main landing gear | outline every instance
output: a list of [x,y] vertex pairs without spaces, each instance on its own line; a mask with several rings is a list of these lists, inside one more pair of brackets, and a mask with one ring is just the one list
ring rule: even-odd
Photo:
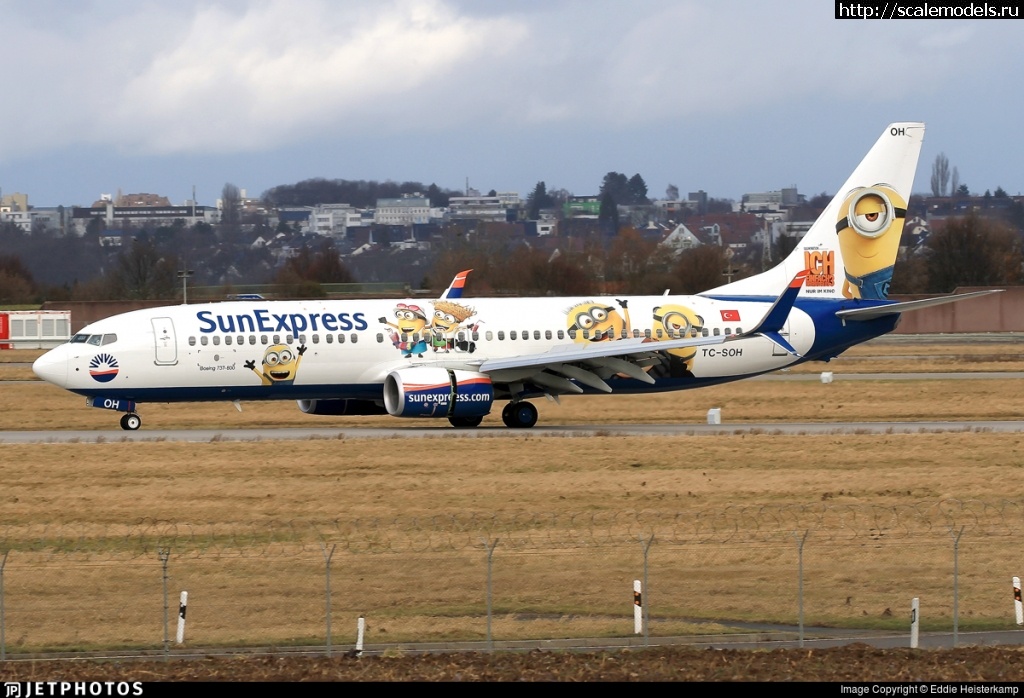
[[530,402],[510,402],[502,409],[502,420],[505,425],[510,428],[532,428],[536,423],[538,419],[538,412],[536,407]]
[[141,419],[139,415],[135,413],[125,413],[120,420],[120,425],[123,430],[132,431],[138,430],[141,425]]

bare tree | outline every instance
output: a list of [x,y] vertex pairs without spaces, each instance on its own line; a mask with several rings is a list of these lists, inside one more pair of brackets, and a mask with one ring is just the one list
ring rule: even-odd
[[944,153],[940,153],[936,158],[933,164],[931,180],[931,190],[934,197],[945,197],[950,176],[949,169],[949,162]]
[[223,186],[221,199],[222,205],[221,222],[227,224],[234,224],[239,222],[241,203],[241,193],[239,188],[235,185],[231,183],[227,183]]

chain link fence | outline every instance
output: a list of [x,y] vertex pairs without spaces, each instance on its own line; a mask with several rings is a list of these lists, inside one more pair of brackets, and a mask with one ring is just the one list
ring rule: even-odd
[[[799,506],[731,507],[715,511],[466,515],[408,518],[200,525],[145,520],[129,526],[60,525],[0,527],[0,659],[42,652],[274,646],[350,649],[356,644],[359,619],[364,618],[366,646],[423,643],[493,643],[570,638],[635,638],[633,581],[642,580],[643,639],[683,635],[712,636],[786,631],[811,636],[822,628],[906,632],[911,598],[920,597],[922,630],[1015,628],[1011,577],[1022,573],[1014,540],[1024,521],[1024,503],[948,500],[893,507],[826,502]],[[176,642],[179,592],[189,592],[183,643]]]

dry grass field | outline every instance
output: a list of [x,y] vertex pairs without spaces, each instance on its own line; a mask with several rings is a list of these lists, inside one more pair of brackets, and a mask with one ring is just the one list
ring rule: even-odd
[[[1018,434],[963,432],[892,434],[564,437],[524,434],[500,438],[468,438],[444,425],[425,438],[273,440],[274,427],[345,425],[425,426],[386,418],[316,419],[287,403],[244,403],[242,413],[224,404],[143,405],[144,429],[266,428],[266,436],[254,442],[122,442],[112,437],[73,443],[5,444],[0,502],[0,554],[6,552],[8,626],[33,623],[32,631],[7,631],[8,651],[136,646],[152,632],[153,618],[138,609],[153,605],[160,572],[155,549],[170,547],[172,577],[187,581],[196,604],[195,644],[322,644],[324,546],[335,546],[332,613],[346,643],[358,614],[370,618],[370,643],[482,640],[488,546],[493,544],[494,638],[508,639],[628,635],[629,589],[643,568],[642,542],[650,540],[652,632],[660,636],[737,632],[748,623],[794,623],[798,537],[807,534],[804,563],[806,622],[824,626],[897,630],[912,595],[926,600],[925,628],[950,628],[953,535],[960,530],[958,619],[961,629],[1009,628],[1008,576],[1018,573],[1014,540],[1024,504],[1024,447]],[[834,370],[837,381],[749,381],[672,395],[565,398],[560,405],[538,401],[541,424],[703,423],[710,407],[722,408],[723,423],[1022,419],[1024,404],[1021,379],[842,381],[842,373],[893,371],[1024,371],[1018,343],[912,344],[900,342],[858,347],[839,360],[800,371]],[[0,430],[112,430],[117,414],[85,407],[81,398],[28,379],[24,364],[39,352],[0,352]],[[650,676],[688,681],[745,678],[722,663],[705,666],[690,655],[673,659],[679,670]],[[340,660],[306,670],[327,679],[415,679],[393,661],[382,675]],[[472,666],[446,665],[467,679],[556,678],[476,657]],[[604,659],[605,675],[576,667],[576,678],[634,678],[618,658]],[[794,679],[838,681],[838,675],[800,674],[800,666],[829,664],[820,654],[790,660]],[[92,609],[63,601],[83,586],[109,588]],[[178,666],[179,678],[248,678],[217,663],[211,676]],[[249,679],[299,678],[270,672],[273,662],[251,667]],[[995,669],[952,677],[998,680]],[[907,680],[912,674],[880,673],[871,679]],[[429,677],[453,679],[432,662]],[[780,679],[779,672],[762,669],[761,679]],[[732,658],[735,671],[748,660]]]

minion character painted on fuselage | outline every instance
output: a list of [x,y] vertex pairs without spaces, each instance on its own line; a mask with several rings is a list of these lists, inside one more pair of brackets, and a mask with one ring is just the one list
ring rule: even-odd
[[[704,319],[690,308],[680,305],[670,304],[656,307],[653,311],[653,322],[650,341],[665,341],[699,336],[704,326]],[[692,375],[693,364],[697,351],[696,347],[677,348],[665,351],[668,356],[668,374],[673,377]]]
[[419,305],[399,303],[394,310],[396,323],[388,322],[386,317],[379,318],[380,322],[388,326],[388,331],[394,346],[400,349],[403,356],[411,358],[414,354],[418,357],[422,357],[427,348],[427,335],[428,323],[425,312]]
[[841,208],[836,228],[846,277],[841,291],[845,297],[879,300],[887,298],[906,216],[906,200],[889,185],[877,183],[874,187],[853,189]]
[[294,382],[301,359],[306,350],[306,345],[300,345],[296,350],[284,344],[277,344],[271,346],[266,350],[262,360],[262,372],[255,364],[253,360],[244,361],[244,366],[250,369],[260,377],[262,385],[266,386],[275,385],[290,385]]
[[624,316],[620,315],[616,308],[600,303],[589,301],[575,305],[567,310],[567,325],[570,336],[576,343],[585,343],[616,340],[628,336],[631,331],[627,300],[616,300],[623,310]]
[[[455,335],[463,323],[475,314],[475,309],[450,301],[440,300],[434,302],[434,316],[429,329],[430,335],[430,342],[435,352],[449,352],[455,347],[456,341]],[[467,349],[473,343],[466,342]]]

